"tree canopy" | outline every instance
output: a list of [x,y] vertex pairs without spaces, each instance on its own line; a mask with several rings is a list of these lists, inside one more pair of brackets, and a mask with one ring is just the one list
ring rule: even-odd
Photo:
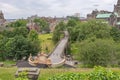
[[26,27],[27,21],[28,20],[20,19],[16,21],[11,23],[8,25],[6,26],[11,27]]
[[50,32],[49,23],[45,20],[41,18],[38,18],[34,19],[34,22],[39,25],[40,29],[40,32],[45,31],[46,32]]
[[38,34],[37,32],[32,30],[29,32],[28,32],[27,28],[23,27],[17,27],[12,30],[13,31],[7,30],[3,31],[0,35],[0,60],[10,59],[14,60],[12,59],[18,60],[22,59],[24,57],[29,58],[27,57],[31,54],[30,53],[33,55],[37,54],[40,50],[40,43],[38,38]]

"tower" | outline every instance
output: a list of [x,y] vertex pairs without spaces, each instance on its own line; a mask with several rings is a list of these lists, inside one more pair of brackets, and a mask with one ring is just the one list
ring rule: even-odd
[[120,0],[118,0],[117,3],[117,5],[114,5],[114,12],[117,12],[119,16],[120,14]]
[[4,23],[6,20],[4,19],[4,15],[0,9],[0,25]]
[[4,19],[4,16],[1,10],[0,12],[0,19]]

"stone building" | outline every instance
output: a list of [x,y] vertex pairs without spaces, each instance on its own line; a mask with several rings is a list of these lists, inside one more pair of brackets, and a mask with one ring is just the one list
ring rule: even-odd
[[93,10],[91,14],[87,14],[87,18],[88,20],[92,19],[96,19],[96,16],[99,14],[106,14],[113,13],[108,11],[102,10],[98,11],[97,9],[95,10]]
[[88,20],[93,19],[95,19],[97,14],[98,14],[98,10],[96,9],[97,10],[93,10],[91,14],[87,14],[87,18]]
[[118,0],[117,5],[114,5],[114,11],[117,15],[117,18],[115,18],[115,23],[117,24],[115,24],[119,29],[120,27],[120,0]]
[[27,28],[30,30],[34,30],[38,32],[40,31],[40,30],[39,26],[35,23],[34,22],[30,22],[28,23],[27,24]]
[[116,5],[114,5],[114,9],[113,12],[106,11],[102,10],[100,11],[96,10],[92,12],[92,13],[87,15],[87,16],[88,21],[90,19],[101,19],[106,21],[106,23],[111,24],[109,25],[115,26],[119,28],[120,28],[120,0],[118,0]]

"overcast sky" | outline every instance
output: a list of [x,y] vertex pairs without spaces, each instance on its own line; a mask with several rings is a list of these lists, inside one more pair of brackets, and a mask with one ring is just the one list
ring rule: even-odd
[[80,13],[81,16],[85,16],[87,13],[91,13],[92,10],[96,9],[100,10],[104,10],[113,11],[114,5],[115,4],[117,3],[117,0],[0,0],[0,10],[2,10],[4,14],[5,18],[25,18],[29,16],[37,14],[37,15],[42,16],[57,16],[61,17],[59,16],[73,15],[75,13]]

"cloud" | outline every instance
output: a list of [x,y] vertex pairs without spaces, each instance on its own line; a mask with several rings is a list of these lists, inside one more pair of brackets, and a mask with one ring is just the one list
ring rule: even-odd
[[2,3],[0,2],[1,7],[0,8],[2,10],[6,12],[7,13],[12,13],[20,11],[19,10],[19,9],[13,6],[6,3]]
[[108,10],[112,11],[114,6],[115,3],[116,5],[117,0],[35,0],[37,1],[33,0],[10,0],[12,1],[6,0],[1,0],[0,5],[1,5],[0,10],[4,10],[3,11],[5,14],[6,18],[16,18],[27,17],[32,15],[37,14],[40,16],[62,16],[71,15],[78,12],[79,13],[85,15],[95,9],[102,10]]

